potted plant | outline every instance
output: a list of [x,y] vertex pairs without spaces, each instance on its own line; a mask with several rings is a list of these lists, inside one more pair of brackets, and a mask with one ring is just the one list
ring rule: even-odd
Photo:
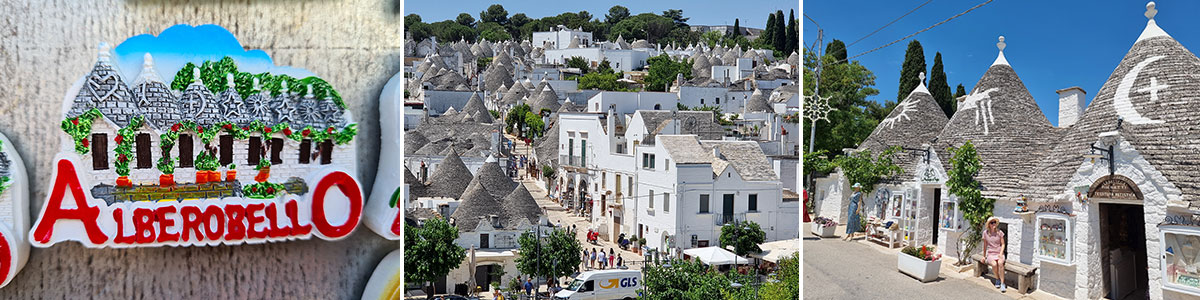
[[903,273],[907,274],[923,282],[928,282],[937,278],[939,273],[942,254],[937,252],[935,246],[929,245],[924,245],[919,248],[911,246],[903,248],[898,255],[898,270]]
[[813,220],[813,224],[811,228],[811,231],[813,234],[823,238],[827,238],[834,237],[834,233],[838,223],[828,218],[822,217],[818,217]]
[[226,175],[226,179],[225,180],[230,182],[235,181],[237,177],[237,173],[236,166],[235,164],[229,164],[227,167]]

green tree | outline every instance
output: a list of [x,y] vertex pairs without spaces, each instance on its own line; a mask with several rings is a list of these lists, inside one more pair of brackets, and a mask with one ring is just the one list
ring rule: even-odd
[[610,72],[593,72],[585,74],[579,78],[579,83],[578,88],[582,90],[591,89],[595,89],[609,91],[622,91],[626,90],[623,84],[617,81],[621,76],[617,73],[613,73],[610,68]]
[[758,39],[764,44],[768,46],[773,49],[774,44],[775,24],[777,21],[774,14],[769,14],[767,22],[763,30]]
[[506,24],[508,20],[508,12],[504,9],[502,5],[498,4],[493,4],[485,10],[480,12],[480,22],[492,22],[500,24]]
[[566,60],[566,66],[569,68],[576,68],[580,69],[583,74],[590,73],[589,61],[583,57],[577,56],[572,56]]
[[[971,141],[967,140],[961,147],[952,147],[947,150],[951,153],[950,167],[946,184],[950,193],[956,196],[959,202],[959,209],[963,214],[963,218],[968,222],[969,227],[963,241],[964,247],[960,249],[959,257],[967,257],[972,254],[982,239],[982,232],[984,223],[992,214],[995,200],[983,197],[980,189],[982,185],[975,179],[982,167],[981,159]],[[967,259],[960,260],[960,265],[966,265]]]
[[871,150],[867,149],[842,156],[837,158],[837,166],[841,168],[843,175],[847,178],[847,182],[852,185],[857,184],[861,185],[863,191],[873,191],[875,185],[882,181],[898,174],[903,171],[893,160],[896,154],[904,151],[897,146],[893,146],[884,150],[877,156],[873,154]]
[[518,238],[519,250],[519,255],[516,259],[516,267],[522,273],[545,278],[558,278],[568,276],[577,271],[582,262],[580,253],[584,250],[572,233],[560,229],[552,229],[540,240],[534,231],[526,231]]
[[405,15],[404,20],[405,27],[410,27],[414,24],[419,23],[423,22],[422,21],[421,17],[417,14],[413,13],[414,14]]
[[523,13],[517,13],[512,16],[509,20],[509,24],[515,27],[520,27],[532,21],[533,20]]
[[741,36],[740,20],[736,18],[735,17],[735,21],[733,29],[728,35],[732,37]]
[[686,60],[677,62],[672,59],[665,53],[647,59],[648,73],[645,79],[646,85],[646,90],[655,91],[666,91],[666,86],[676,79],[676,74],[683,74],[685,79],[691,79],[692,62]]
[[[816,124],[815,147],[819,150],[825,150],[833,156],[841,155],[844,148],[856,148],[875,128],[886,112],[875,113],[880,107],[878,102],[866,100],[866,97],[878,94],[878,90],[872,87],[875,83],[875,75],[856,61],[850,61],[844,64],[835,64],[835,58],[831,55],[825,55],[821,73],[820,90],[821,96],[829,99],[830,105],[834,110],[829,113],[827,122],[823,121]],[[813,95],[817,57],[812,51],[804,51],[803,95]],[[811,132],[812,122],[803,122],[803,132],[806,136]]]
[[486,22],[479,25],[478,28],[479,33],[478,35],[480,39],[492,41],[503,41],[512,39],[512,37],[504,26],[498,24],[493,22]]
[[916,88],[921,80],[918,75],[927,70],[923,49],[919,41],[913,40],[908,45],[903,63],[899,81],[899,90],[896,98],[897,102],[902,101],[912,90]]
[[432,298],[432,283],[445,276],[452,270],[460,266],[466,255],[465,250],[453,242],[458,236],[458,229],[441,218],[433,218],[425,221],[421,227],[413,227],[405,224],[404,262],[405,266],[405,282],[422,284],[429,288],[426,292],[428,300]]
[[462,25],[469,27],[474,27],[475,25],[475,19],[469,14],[465,13],[461,13],[456,17],[456,22]]
[[614,5],[609,9],[609,13],[605,17],[605,22],[609,24],[615,24],[629,17],[630,13],[629,9],[623,6],[618,5]]
[[759,245],[765,241],[765,233],[757,223],[750,221],[736,221],[732,223],[723,225],[720,232],[719,241],[721,247],[734,246],[734,253],[740,256],[744,256],[748,254],[761,252]]
[[540,112],[527,112],[525,115],[525,123],[528,127],[528,130],[525,132],[523,137],[530,138],[537,138],[543,136],[544,128],[545,125],[542,119]]
[[790,48],[787,45],[787,38],[785,22],[784,17],[782,10],[777,10],[775,14],[775,24],[773,36],[772,35],[773,40],[774,50],[781,52],[785,51]]
[[623,36],[627,39],[645,39],[651,43],[656,43],[658,39],[667,35],[675,26],[673,19],[649,13],[643,13],[623,20],[614,25],[609,33],[610,36]]
[[790,256],[782,259],[778,262],[779,268],[774,275],[772,275],[770,280],[763,284],[759,291],[759,296],[763,299],[794,299],[799,292],[799,273],[798,271],[799,251]]
[[474,42],[477,34],[473,28],[462,25],[457,22],[449,20],[445,20],[442,21],[429,24],[432,36],[436,36],[439,41],[445,41],[449,42],[463,40]]
[[788,49],[777,55],[781,57],[785,57],[789,55],[797,50],[799,46],[799,29],[797,24],[797,20],[794,14],[794,10],[789,10],[789,17],[787,29],[787,41]]
[[526,118],[524,117],[532,110],[528,105],[524,103],[511,108],[505,118],[506,127],[506,131],[510,133],[516,133],[513,135],[522,136],[525,134],[518,132],[524,128]]
[[949,117],[953,115],[956,109],[956,102],[948,84],[945,72],[944,71],[940,52],[936,52],[934,62],[929,75],[929,91],[946,116]]
[[669,9],[662,12],[662,17],[670,18],[676,27],[688,27],[688,24],[686,23],[690,18],[683,17],[683,11],[680,9]]
[[597,69],[595,70],[596,72],[609,73],[615,73],[611,66],[611,64],[606,58],[601,61],[601,62],[597,64]]
[[957,85],[956,91],[954,95],[955,101],[957,101],[957,98],[962,96],[967,95],[967,93],[963,85],[961,83]]
[[708,266],[697,260],[671,259],[662,264],[648,263],[643,270],[644,275],[643,282],[643,295],[640,299],[654,300],[677,299],[722,299],[721,291],[730,288],[732,280]]
[[834,39],[833,41],[827,44],[825,51],[826,55],[831,55],[836,60],[835,63],[839,64],[846,63],[847,53],[846,46],[842,40]]
[[715,31],[710,31],[701,35],[700,39],[702,42],[710,47],[714,47],[719,44],[723,42],[724,38],[719,32]]

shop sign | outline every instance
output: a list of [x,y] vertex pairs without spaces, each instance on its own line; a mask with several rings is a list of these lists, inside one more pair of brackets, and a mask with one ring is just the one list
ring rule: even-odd
[[363,197],[356,175],[356,126],[337,91],[329,83],[303,69],[275,66],[268,55],[258,50],[245,51],[229,31],[217,25],[173,25],[158,37],[146,34],[132,37],[112,50],[102,42],[92,68],[67,91],[64,98],[59,150],[54,160],[54,173],[44,202],[27,240],[37,247],[48,247],[62,241],[77,241],[88,247],[213,246],[306,239],[316,236],[330,241],[346,237],[357,227],[364,210]]
[[1069,205],[1053,204],[1045,204],[1047,205],[1042,205],[1037,208],[1036,212],[1040,213],[1043,212],[1050,212],[1071,215],[1071,208]]
[[1135,200],[1143,200],[1143,195],[1135,183],[1131,180],[1123,176],[1117,175],[1109,175],[1100,178],[1089,187],[1088,198],[1103,198],[1112,199]]

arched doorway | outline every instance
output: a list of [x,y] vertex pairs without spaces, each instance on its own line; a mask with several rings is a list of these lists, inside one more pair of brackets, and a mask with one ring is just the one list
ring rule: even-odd
[[1099,178],[1088,188],[1088,198],[1098,205],[1098,217],[1100,241],[1100,262],[1103,275],[1102,285],[1104,293],[1109,299],[1146,298],[1149,290],[1146,234],[1145,230],[1144,197],[1137,184],[1127,177],[1113,174]]
[[501,274],[503,271],[503,266],[495,263],[476,266],[475,275],[475,284],[480,287],[479,291],[489,291],[491,287],[492,283],[504,284],[501,280]]

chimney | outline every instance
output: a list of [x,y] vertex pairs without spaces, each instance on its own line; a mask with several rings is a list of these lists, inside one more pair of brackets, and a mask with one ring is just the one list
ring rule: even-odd
[[1059,96],[1059,110],[1058,127],[1063,128],[1069,127],[1076,123],[1082,116],[1085,109],[1086,93],[1082,88],[1076,86],[1055,91]]
[[615,104],[610,104],[607,113],[607,117],[606,128],[607,132],[611,139],[615,139],[616,135],[615,130],[616,126],[615,117],[616,119],[615,110]]

